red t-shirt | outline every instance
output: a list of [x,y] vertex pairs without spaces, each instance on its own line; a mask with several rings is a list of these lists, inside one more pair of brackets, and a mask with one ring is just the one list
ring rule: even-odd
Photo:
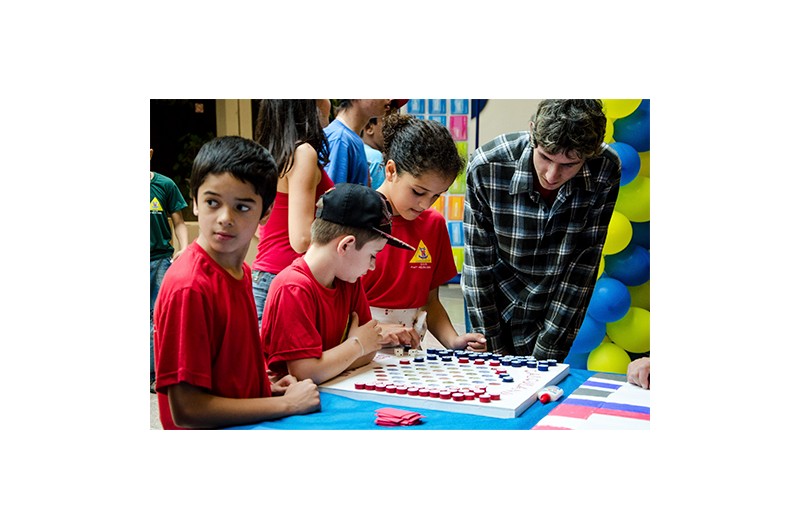
[[[267,224],[259,227],[259,238],[256,257],[253,262],[252,269],[258,271],[264,271],[275,274],[279,272],[291,264],[300,254],[296,253],[291,246],[289,236],[289,213],[288,194],[277,192],[275,200]],[[321,168],[321,178],[315,192],[315,202],[328,190],[335,185],[323,168]]]
[[370,309],[360,279],[353,284],[335,278],[333,289],[320,284],[312,274],[304,258],[300,257],[275,277],[270,286],[262,319],[261,338],[269,369],[280,375],[287,374],[286,361],[309,358],[320,358],[323,351],[336,347],[346,339],[349,330],[351,312],[356,311],[361,326],[371,319]]
[[430,209],[425,211],[414,220],[409,221],[397,215],[392,218],[392,235],[416,248],[414,252],[387,245],[377,254],[376,267],[363,277],[364,288],[371,306],[390,309],[401,309],[420,308],[426,305],[430,291],[444,284],[455,276],[457,272],[445,219],[438,211]]
[[254,398],[271,396],[259,335],[250,268],[243,263],[244,277],[238,281],[211,258],[195,240],[167,271],[159,293],[154,312],[154,350],[160,418],[164,429],[177,429],[172,419],[167,394],[167,387],[183,382],[202,388],[217,396],[233,398]]

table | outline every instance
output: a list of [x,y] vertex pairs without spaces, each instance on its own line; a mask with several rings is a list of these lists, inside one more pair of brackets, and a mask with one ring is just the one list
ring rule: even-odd
[[[321,410],[307,415],[292,416],[281,419],[250,425],[232,427],[226,429],[247,430],[382,430],[527,430],[532,428],[555,407],[563,401],[563,399],[546,405],[536,402],[518,417],[511,419],[501,419],[476,415],[440,411],[418,408],[412,408],[424,416],[420,424],[400,427],[383,427],[375,424],[375,410],[388,406],[379,402],[357,400],[322,392],[320,396],[321,400]],[[570,368],[570,374],[557,385],[563,389],[565,397],[583,384],[595,372]]]

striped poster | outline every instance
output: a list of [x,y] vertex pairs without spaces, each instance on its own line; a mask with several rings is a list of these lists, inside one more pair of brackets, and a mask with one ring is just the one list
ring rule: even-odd
[[628,383],[624,374],[596,373],[559,404],[532,429],[537,430],[617,429],[629,429],[634,430],[649,429],[650,415],[650,391]]

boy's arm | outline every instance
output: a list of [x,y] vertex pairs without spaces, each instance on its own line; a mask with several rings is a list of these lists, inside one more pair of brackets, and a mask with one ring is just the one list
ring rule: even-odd
[[245,399],[239,399],[216,396],[201,388],[182,382],[168,387],[167,391],[171,414],[176,425],[183,428],[206,429],[246,424],[251,424],[297,414],[309,413],[319,408],[319,393],[315,384],[308,380],[290,384],[283,396]]
[[352,316],[353,321],[347,339],[339,345],[322,352],[321,358],[306,358],[287,361],[289,372],[298,379],[309,379],[318,384],[326,381],[337,376],[347,369],[359,367],[369,363],[374,357],[375,353],[382,345],[381,329],[377,320],[371,320],[362,326],[358,326],[358,315],[353,311]]
[[180,211],[176,211],[171,214],[174,232],[177,243],[173,257],[173,259],[177,259],[189,245],[188,228]]

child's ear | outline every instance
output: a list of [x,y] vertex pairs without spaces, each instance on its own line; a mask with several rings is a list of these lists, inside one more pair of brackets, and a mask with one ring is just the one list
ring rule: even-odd
[[397,170],[395,162],[391,159],[386,161],[385,168],[385,179],[390,182],[395,179]]
[[198,209],[197,200],[195,197],[192,201],[193,207],[193,212],[196,217],[199,213]]
[[352,235],[347,235],[339,240],[337,247],[337,251],[341,254],[345,254],[350,247],[355,248],[356,238]]

